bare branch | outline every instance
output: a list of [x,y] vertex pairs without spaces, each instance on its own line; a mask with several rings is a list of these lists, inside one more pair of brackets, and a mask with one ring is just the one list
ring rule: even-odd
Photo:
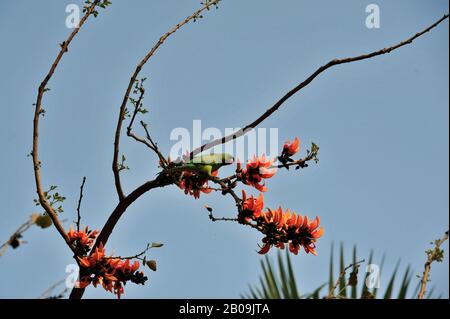
[[444,16],[427,28],[411,37],[393,46],[369,53],[353,57],[332,60],[319,68],[305,80],[299,84],[285,95],[252,123],[248,124],[243,128],[225,137],[216,139],[197,148],[190,153],[190,158],[192,158],[196,155],[215,146],[223,144],[236,139],[246,134],[255,128],[281,107],[287,100],[309,84],[319,75],[326,70],[334,66],[363,60],[386,54],[406,45],[411,43],[416,39],[434,28],[442,22],[447,19],[449,15],[445,14]]
[[[162,175],[156,179],[145,183],[126,196],[122,189],[120,177],[120,171],[118,165],[118,161],[120,145],[120,136],[127,103],[134,84],[142,68],[155,53],[168,37],[174,33],[190,21],[197,18],[202,12],[218,4],[220,0],[209,1],[201,8],[175,26],[158,40],[158,41],[137,66],[131,78],[120,107],[119,116],[115,133],[113,161],[112,168],[114,175],[116,190],[118,194],[120,201],[108,219],[101,231],[97,239],[91,252],[95,250],[101,242],[105,246],[113,229],[125,211],[134,201],[145,193],[154,188],[167,186],[173,183],[172,179],[168,179]],[[80,299],[84,293],[84,289],[74,288],[71,293],[70,299]],[[148,138],[150,136],[147,131]]]
[[78,27],[73,30],[66,41],[61,44],[61,49],[53,63],[48,73],[40,85],[38,91],[37,100],[35,104],[35,109],[33,123],[33,146],[32,155],[35,179],[36,187],[39,199],[39,202],[51,219],[57,230],[64,239],[69,247],[73,250],[66,232],[58,218],[56,213],[45,197],[41,181],[41,163],[38,156],[39,142],[39,122],[41,114],[45,112],[42,107],[42,101],[44,93],[48,90],[47,85],[63,56],[68,50],[70,44],[93,11],[98,3],[98,0],[95,0],[87,10],[85,14],[80,21]]
[[86,179],[86,177],[83,177],[82,183],[80,187],[80,194],[77,207],[77,221],[76,223],[77,229],[78,232],[80,228],[80,222],[81,218],[80,209],[83,196],[83,191]]
[[120,256],[104,257],[107,259],[137,259],[142,260],[144,259],[140,257],[142,256],[148,252],[149,250],[153,248],[153,244],[152,246],[149,242],[146,247],[143,251],[139,253],[134,255],[135,256],[130,256],[124,257]]
[[140,121],[140,123],[146,133],[146,137],[152,147],[152,149],[158,156],[161,164],[163,168],[166,168],[169,164],[167,160],[158,149],[157,143],[154,142],[149,133],[148,129],[147,124],[142,121]]
[[[54,284],[45,290],[38,299],[48,299],[53,297],[50,296],[50,295],[55,289],[64,283],[65,283],[66,279],[64,278]],[[68,288],[65,288],[64,290],[54,297],[53,298],[54,299],[60,299],[64,297],[64,295],[68,290]]]
[[20,237],[21,239],[23,233],[31,227],[35,222],[35,216],[31,215],[29,219],[18,228],[10,237],[7,241],[0,246],[0,257],[4,254],[9,246],[11,246],[15,248],[19,246],[20,244]]
[[441,239],[435,241],[434,244],[435,245],[433,249],[426,252],[428,257],[426,262],[424,266],[424,270],[423,274],[421,278],[420,289],[418,296],[418,299],[423,299],[426,291],[426,285],[429,280],[429,276],[431,265],[434,261],[438,262],[442,261],[443,257],[443,251],[440,247],[449,237],[449,231],[446,231],[444,235]]
[[127,128],[127,135],[132,138],[136,141],[143,144],[156,153],[158,157],[162,167],[165,168],[168,164],[167,160],[164,157],[159,150],[156,143],[151,138],[147,128],[147,124],[140,120],[140,122],[146,133],[147,140],[139,136],[132,131],[132,127],[134,123],[135,119],[137,115],[141,110],[142,101],[145,93],[145,88],[141,85],[139,89],[140,94],[137,101],[134,101],[134,110],[129,124]]
[[217,5],[220,0],[216,0],[212,1],[207,1],[202,8],[198,10],[178,24],[161,37],[136,67],[134,72],[131,77],[120,107],[119,116],[116,128],[114,144],[114,153],[113,157],[112,168],[114,175],[116,189],[120,200],[126,198],[121,185],[120,172],[118,165],[120,142],[120,138],[121,130],[126,111],[126,107],[134,84],[139,74],[143,67],[165,41],[170,36],[180,29],[183,26],[192,20],[196,19],[203,11],[207,10],[211,7]]
[[209,219],[214,222],[221,221],[238,221],[238,219],[237,218],[219,217],[215,217],[213,214],[213,209],[210,207],[206,205],[205,206],[205,207],[209,214],[208,215]]

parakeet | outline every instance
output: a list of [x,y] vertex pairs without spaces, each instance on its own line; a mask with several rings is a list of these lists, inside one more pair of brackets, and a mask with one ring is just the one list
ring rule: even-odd
[[189,161],[182,164],[169,169],[169,171],[173,172],[182,171],[190,171],[202,175],[209,176],[213,176],[213,173],[223,166],[232,164],[234,160],[233,156],[229,154],[225,153],[219,153],[217,154],[212,154],[200,155],[193,158]]

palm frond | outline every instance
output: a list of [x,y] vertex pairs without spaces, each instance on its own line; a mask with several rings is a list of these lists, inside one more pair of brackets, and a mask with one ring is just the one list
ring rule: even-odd
[[[352,248],[351,263],[346,261],[344,246],[341,242],[339,246],[339,270],[338,277],[335,276],[334,261],[334,245],[332,242],[330,255],[328,281],[313,289],[311,293],[300,295],[292,265],[290,253],[286,250],[285,254],[278,252],[275,263],[267,255],[261,261],[262,274],[259,278],[259,285],[249,285],[249,292],[241,296],[242,298],[257,299],[318,299],[323,298],[329,295],[341,298],[375,298],[380,289],[377,284],[378,280],[369,284],[369,280],[381,275],[385,261],[385,255],[383,255],[379,264],[374,261],[374,253],[372,249],[366,261],[366,265],[379,265],[377,269],[379,273],[370,273],[365,271],[356,271],[359,265],[356,244]],[[389,299],[393,298],[402,299],[407,298],[408,290],[412,283],[413,275],[413,271],[409,265],[400,275],[400,261],[398,261],[392,273],[386,278],[389,278],[383,292],[383,299]],[[427,295],[427,298],[432,298],[434,289],[432,287]],[[349,276],[350,268],[353,275],[356,280],[350,281]],[[419,285],[417,285],[412,297],[415,298]],[[340,276],[346,268],[348,269],[346,274]],[[323,289],[328,286],[327,292],[323,292]],[[400,282],[396,279],[401,275]],[[347,291],[350,285],[350,292]],[[330,292],[331,289],[337,289]]]

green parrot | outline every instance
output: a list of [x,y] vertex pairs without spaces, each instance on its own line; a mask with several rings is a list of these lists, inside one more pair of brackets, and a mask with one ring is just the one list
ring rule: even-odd
[[185,171],[189,171],[197,173],[200,175],[209,176],[207,177],[213,176],[212,173],[217,170],[223,166],[232,164],[234,160],[233,156],[229,154],[225,153],[219,153],[217,154],[212,154],[200,155],[193,158],[187,162],[183,163],[179,166],[174,167],[169,169],[170,172]]

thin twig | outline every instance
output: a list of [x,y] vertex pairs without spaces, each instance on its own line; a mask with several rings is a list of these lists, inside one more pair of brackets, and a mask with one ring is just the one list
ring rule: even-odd
[[444,235],[441,239],[435,241],[434,244],[435,245],[433,249],[427,251],[427,260],[424,266],[424,270],[423,274],[421,278],[420,289],[418,296],[418,299],[423,299],[426,291],[426,285],[429,280],[429,276],[431,265],[434,261],[441,262],[443,257],[443,252],[440,247],[449,237],[449,231],[446,231]]
[[444,16],[427,28],[411,37],[393,46],[389,47],[370,53],[357,56],[340,59],[334,59],[319,68],[305,80],[298,85],[286,94],[271,107],[259,117],[251,123],[233,133],[222,138],[218,138],[195,149],[190,154],[190,158],[192,158],[196,155],[215,146],[223,144],[236,139],[246,134],[251,131],[269,117],[283,105],[287,100],[309,84],[319,75],[326,70],[334,66],[363,60],[386,54],[399,48],[411,43],[416,39],[434,28],[450,16],[446,13]]
[[[51,292],[55,290],[57,287],[66,282],[66,279],[64,278],[54,284],[45,290],[38,298],[39,299],[48,299]],[[65,293],[67,292],[68,288],[65,288],[62,292],[57,295],[55,299],[62,298]]]
[[215,217],[213,214],[213,209],[210,207],[206,205],[205,206],[205,207],[208,212],[208,216],[210,220],[214,222],[219,221],[238,221],[238,219],[237,218],[219,217]]
[[152,247],[153,246],[149,243],[148,243],[145,249],[141,252],[133,256],[124,257],[120,256],[118,256],[104,257],[107,259],[138,259],[143,260],[140,257],[147,253]]
[[169,164],[167,160],[162,154],[159,150],[156,142],[154,142],[149,133],[148,128],[146,123],[144,123],[141,119],[140,123],[144,130],[146,134],[146,136],[155,153],[157,154],[160,160],[161,165],[163,169],[167,167]]
[[[329,291],[327,298],[333,298],[334,296],[334,292],[343,278],[345,278],[345,275],[347,271],[351,268],[355,268],[359,267],[361,263],[365,262],[365,259],[363,259],[359,261],[351,264],[344,268],[340,273],[337,280],[336,280],[335,284]],[[346,285],[344,288],[345,288],[348,286]],[[338,293],[342,292],[342,290]]]
[[82,183],[80,187],[80,193],[77,208],[77,223],[76,221],[77,231],[81,230],[80,229],[80,224],[81,218],[80,209],[83,196],[83,191],[86,179],[86,177],[83,177]]
[[133,113],[129,124],[127,128],[127,135],[137,141],[145,145],[152,150],[155,151],[155,150],[152,144],[148,141],[143,138],[136,135],[132,130],[133,125],[136,117],[140,110],[142,101],[145,93],[145,90],[142,86],[139,90],[140,94],[137,101],[136,100],[135,105]]
[[208,179],[212,181],[212,182],[217,184],[221,186],[222,191],[224,195],[228,193],[232,196],[235,201],[237,206],[241,206],[240,205],[242,201],[237,195],[234,191],[233,188],[228,186],[222,179],[215,177],[211,177]]
[[7,241],[0,246],[0,257],[5,253],[7,249],[14,241],[19,240],[23,233],[27,230],[33,225],[35,221],[33,220],[35,219],[32,215],[28,220],[19,227],[10,237]]

